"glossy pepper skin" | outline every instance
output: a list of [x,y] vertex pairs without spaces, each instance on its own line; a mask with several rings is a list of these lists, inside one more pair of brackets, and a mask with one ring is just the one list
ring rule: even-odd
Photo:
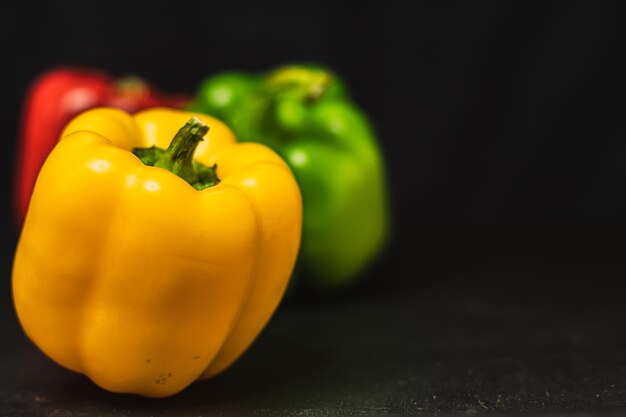
[[388,211],[383,160],[375,134],[367,118],[348,97],[343,83],[326,69],[308,66],[290,66],[280,68],[263,75],[253,75],[242,73],[225,73],[208,78],[201,86],[190,108],[219,118],[227,123],[241,141],[257,141],[269,146],[279,153],[292,168],[303,194],[304,214],[303,237],[298,269],[305,277],[308,284],[320,288],[339,288],[353,281],[380,251],[384,244],[388,231]]
[[194,381],[220,373],[243,353],[269,320],[284,293],[299,247],[302,220],[300,192],[291,171],[278,155],[261,144],[237,143],[233,134],[224,124],[208,116],[195,115],[211,128],[195,151],[195,163],[216,167],[219,183],[199,191],[177,175],[164,169],[144,165],[130,150],[136,149],[166,148],[191,114],[167,109],[144,110],[133,116],[119,110],[105,108],[85,112],[71,122],[41,170],[16,251],[13,269],[13,299],[20,323],[31,340],[48,356],[65,367],[84,374],[106,390],[161,398],[178,392]]
[[16,165],[15,202],[15,214],[20,225],[23,221],[37,176],[46,158],[58,140],[64,126],[75,116],[81,112],[95,107],[106,106],[119,108],[132,113],[144,109],[157,106],[180,107],[187,103],[187,98],[182,96],[166,96],[136,77],[116,79],[102,72],[88,69],[66,68],[58,68],[45,73],[36,80],[31,87],[24,105],[20,140],[18,146],[18,161]]

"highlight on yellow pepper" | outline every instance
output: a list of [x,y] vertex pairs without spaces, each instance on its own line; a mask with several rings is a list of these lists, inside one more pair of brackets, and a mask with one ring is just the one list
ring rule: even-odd
[[65,367],[88,376],[101,387],[111,391],[155,397],[174,395],[196,380],[213,376],[228,367],[246,350],[267,323],[283,295],[297,255],[301,236],[302,208],[300,191],[288,166],[271,149],[256,143],[237,143],[233,133],[221,122],[208,116],[167,109],[150,109],[132,116],[118,109],[102,108],[83,113],[71,121],[41,170],[17,247],[13,268],[13,297],[19,321],[30,339],[48,356]]

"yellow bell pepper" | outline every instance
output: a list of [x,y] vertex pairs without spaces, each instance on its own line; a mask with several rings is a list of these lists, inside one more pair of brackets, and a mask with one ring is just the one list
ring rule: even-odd
[[299,247],[302,217],[301,196],[291,171],[278,155],[263,145],[237,142],[229,129],[215,118],[168,109],[151,109],[132,116],[120,110],[102,108],[83,113],[70,123],[44,165],[38,179],[17,248],[13,269],[13,296],[18,317],[26,333],[43,352],[63,366],[88,376],[98,385],[110,391],[162,397],[177,393],[195,380],[209,377],[223,371],[245,351],[271,317],[285,290]]

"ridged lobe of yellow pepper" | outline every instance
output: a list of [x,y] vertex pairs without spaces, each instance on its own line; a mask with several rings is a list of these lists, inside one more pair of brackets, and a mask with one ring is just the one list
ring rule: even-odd
[[[26,333],[47,355],[65,367],[85,374],[106,390],[157,397],[175,394],[197,379],[220,373],[241,355],[264,327],[281,299],[293,267],[301,237],[301,195],[289,168],[275,153],[260,144],[238,144],[227,126],[208,116],[164,109],[151,109],[133,116],[115,109],[95,109],[79,116],[68,125],[40,173],[17,249],[13,269],[13,295],[17,314]],[[195,159],[208,166],[216,163],[220,184],[198,192],[174,173],[144,165],[130,152],[134,147],[167,147],[173,137],[191,116],[197,116],[211,128],[196,150]]]

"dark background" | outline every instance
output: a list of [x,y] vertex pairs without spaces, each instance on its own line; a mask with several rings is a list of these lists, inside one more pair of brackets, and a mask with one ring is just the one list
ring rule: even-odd
[[[3,149],[0,162],[1,188],[5,203],[0,217],[2,237],[1,360],[0,415],[396,415],[525,411],[532,413],[601,410],[618,413],[626,404],[626,311],[620,283],[625,275],[626,185],[626,2],[414,2],[411,7],[390,1],[348,7],[331,2],[238,4],[231,2],[169,2],[51,1],[40,4],[25,2],[0,4],[1,89],[0,112]],[[10,265],[18,234],[10,209],[11,185],[20,111],[27,87],[40,72],[65,63],[100,68],[119,76],[135,73],[166,91],[192,93],[206,75],[225,70],[262,71],[290,62],[320,62],[343,76],[355,99],[372,118],[386,157],[395,231],[386,252],[353,289],[329,296],[302,294],[285,304],[252,350],[232,370],[214,380],[194,386],[175,398],[158,402],[104,393],[81,377],[62,370],[40,354],[22,335],[13,313],[10,295]]]

